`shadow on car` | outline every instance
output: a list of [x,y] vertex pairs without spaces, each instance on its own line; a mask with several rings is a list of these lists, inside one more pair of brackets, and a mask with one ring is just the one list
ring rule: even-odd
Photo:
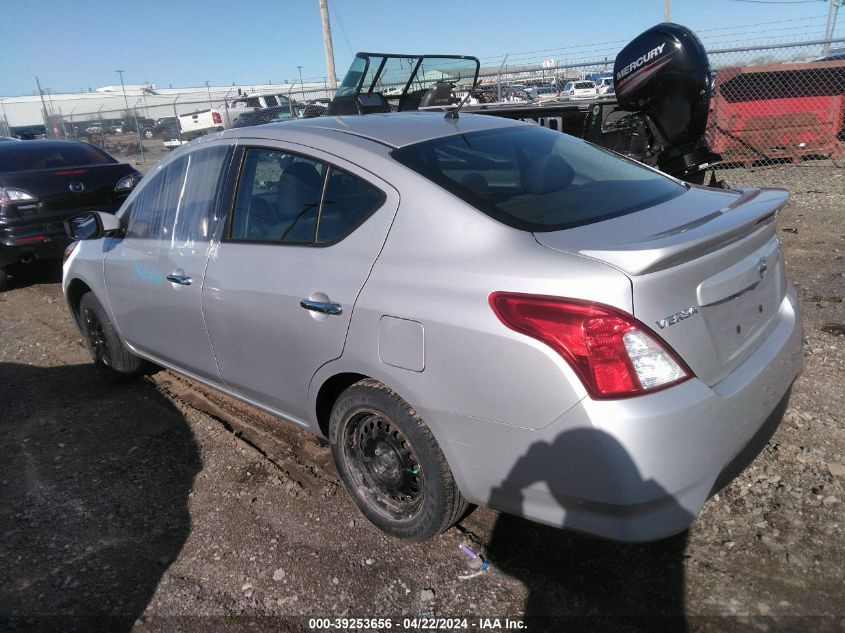
[[[524,624],[530,631],[619,631],[688,630],[684,607],[684,557],[688,531],[653,543],[624,543],[605,540],[531,522],[511,515],[500,514],[495,524],[488,549],[490,562],[503,572],[522,581],[528,592],[524,609]],[[607,462],[613,464],[613,475],[606,478],[609,486],[615,481],[631,481],[645,494],[658,498],[666,494],[657,483],[643,479],[625,449],[609,435],[595,429],[577,429],[560,434],[553,443],[536,442],[512,469],[507,480],[493,492],[491,505],[502,504],[495,497],[538,486],[547,486],[561,506],[574,503],[555,490],[558,479],[554,474],[595,473],[594,462],[600,450]],[[594,486],[606,483],[593,481]],[[676,506],[672,510],[685,512]]]
[[0,363],[0,384],[4,384],[3,420],[0,430],[0,535],[0,629],[51,631],[129,631],[146,607],[168,565],[177,557],[191,530],[187,499],[201,462],[197,445],[183,416],[145,381],[119,387],[103,381],[92,364],[43,368],[13,363]]

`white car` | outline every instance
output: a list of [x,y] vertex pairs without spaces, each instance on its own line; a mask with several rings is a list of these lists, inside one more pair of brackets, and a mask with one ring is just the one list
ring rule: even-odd
[[602,95],[607,94],[609,90],[613,87],[613,77],[601,77],[597,83],[596,91],[598,95]]
[[595,81],[589,80],[582,80],[580,81],[571,81],[566,83],[561,93],[561,97],[578,98],[586,98],[593,97],[597,94]]

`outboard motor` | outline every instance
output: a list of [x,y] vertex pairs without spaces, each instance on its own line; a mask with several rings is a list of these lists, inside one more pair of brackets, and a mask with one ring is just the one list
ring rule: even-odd
[[614,66],[614,84],[618,107],[632,114],[617,119],[613,127],[629,135],[625,154],[677,177],[703,183],[705,165],[720,160],[719,155],[710,151],[704,140],[711,94],[709,61],[702,43],[692,31],[678,24],[662,23],[649,29],[634,39],[617,55]]

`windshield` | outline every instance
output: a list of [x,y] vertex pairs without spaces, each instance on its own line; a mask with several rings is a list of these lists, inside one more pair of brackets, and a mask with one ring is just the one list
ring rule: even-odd
[[408,146],[392,151],[393,158],[429,179],[495,219],[515,228],[537,232],[561,230],[617,217],[666,201],[683,193],[684,186],[655,171],[574,137],[542,127],[525,125],[450,136]]
[[[337,92],[337,96],[349,96],[359,93],[364,94],[379,93],[396,105],[401,98],[415,95],[417,102],[423,94],[437,84],[443,84],[448,87],[459,89],[469,89],[476,83],[479,66],[478,60],[473,57],[447,56],[415,56],[369,53],[358,53],[355,58]],[[406,106],[400,109],[411,109]]]
[[26,141],[28,142],[4,145],[0,152],[0,172],[10,172],[71,167],[112,163],[116,162],[111,157],[90,145],[85,143],[65,142],[58,143],[37,141]]

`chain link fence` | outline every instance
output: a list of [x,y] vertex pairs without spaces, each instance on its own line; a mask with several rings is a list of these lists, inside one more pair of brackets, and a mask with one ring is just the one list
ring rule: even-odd
[[[706,135],[708,146],[723,157],[722,168],[824,159],[838,160],[845,150],[845,39],[835,39],[708,50],[712,72],[711,103]],[[47,136],[85,140],[98,145],[120,158],[141,165],[152,165],[171,149],[199,135],[227,128],[322,115],[335,92],[324,84],[297,83],[221,90],[209,87],[179,94],[161,95],[150,89],[140,96],[113,99],[122,105],[111,109],[86,110],[84,106],[75,106],[71,112],[45,115]],[[482,67],[478,83],[468,96],[469,85],[455,85],[455,99],[469,96],[469,103],[567,101],[588,98],[613,99],[612,74],[614,57],[593,55],[593,59],[516,66],[503,63]],[[0,120],[0,134],[11,132],[4,116]],[[570,95],[571,90],[582,91],[581,85],[592,89],[592,94]]]

